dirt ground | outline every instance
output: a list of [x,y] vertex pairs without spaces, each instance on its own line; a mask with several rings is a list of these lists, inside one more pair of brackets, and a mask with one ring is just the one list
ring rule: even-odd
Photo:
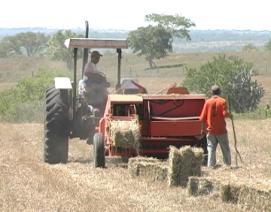
[[[40,124],[20,124],[0,123],[0,211],[242,211],[241,206],[223,203],[219,200],[210,196],[200,197],[189,197],[185,189],[179,188],[168,188],[166,182],[152,182],[146,179],[138,178],[132,178],[128,173],[127,169],[110,164],[104,169],[94,169],[92,161],[91,148],[84,141],[74,140],[70,141],[69,161],[67,164],[53,165],[45,164],[42,160],[42,140],[43,126]],[[240,168],[237,172],[238,175],[246,174],[246,176],[256,174],[255,178],[270,179],[271,173],[270,151],[262,151],[262,147],[258,146],[251,148],[253,143],[246,144],[247,139],[254,139],[246,133],[241,135],[240,140],[241,150],[247,153],[242,155],[246,161],[249,161],[248,168]],[[259,128],[256,132],[264,133],[271,125],[269,120],[263,123],[266,127]],[[270,147],[269,142],[262,142],[265,148]],[[238,127],[242,128],[247,126],[240,122]],[[253,162],[248,159],[253,157],[258,159]],[[248,122],[248,127],[252,124]],[[259,167],[254,167],[256,163]],[[257,163],[262,160],[261,164]]]

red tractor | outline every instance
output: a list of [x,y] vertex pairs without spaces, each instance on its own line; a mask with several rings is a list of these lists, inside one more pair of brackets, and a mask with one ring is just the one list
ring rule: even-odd
[[[61,77],[55,78],[55,85],[46,90],[45,109],[44,138],[44,161],[48,163],[66,163],[68,159],[68,139],[78,137],[81,139],[87,139],[93,144],[94,156],[94,163],[95,167],[105,167],[105,154],[110,156],[117,155],[124,157],[132,157],[138,155],[142,155],[160,157],[167,157],[170,144],[179,147],[185,145],[199,146],[203,147],[206,154],[206,143],[205,134],[201,132],[202,126],[199,117],[206,98],[202,95],[197,95],[187,94],[187,89],[170,89],[167,94],[159,95],[155,94],[111,94],[107,96],[107,81],[105,77],[98,74],[92,77],[95,79],[93,83],[97,85],[90,93],[92,97],[87,100],[84,96],[78,95],[77,88],[77,54],[78,48],[85,48],[84,54],[83,67],[86,63],[87,56],[89,48],[111,48],[116,49],[118,62],[117,75],[118,76],[116,88],[121,88],[121,56],[123,48],[128,48],[127,40],[111,39],[95,39],[87,38],[88,30],[87,26],[86,34],[86,38],[73,38],[66,40],[65,45],[69,48],[73,48],[74,56],[74,78],[72,84],[69,78],[65,78]],[[137,85],[141,93],[147,93],[144,87]],[[98,93],[97,88],[100,89]]]

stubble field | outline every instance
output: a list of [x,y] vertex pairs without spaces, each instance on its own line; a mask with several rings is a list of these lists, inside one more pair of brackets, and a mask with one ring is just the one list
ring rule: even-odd
[[[148,179],[142,178],[131,178],[126,168],[120,167],[108,162],[106,169],[94,169],[92,159],[92,148],[84,142],[76,139],[70,141],[69,160],[67,164],[51,165],[42,162],[42,138],[43,126],[39,124],[20,124],[0,123],[0,130],[0,211],[6,211],[204,211],[242,211],[241,206],[224,203],[217,199],[209,196],[201,197],[189,197],[183,188],[168,188],[166,182],[152,182]],[[271,120],[265,120],[260,122],[256,121],[236,121],[240,151],[245,162],[239,169],[228,170],[222,167],[210,171],[204,168],[205,174],[216,176],[223,175],[227,178],[249,179],[253,181],[263,182],[270,185],[271,173],[270,149],[271,149],[270,139],[268,135],[271,124]],[[222,159],[219,153],[217,162],[221,164]],[[229,126],[229,134],[232,145],[231,131]],[[234,153],[232,148],[232,157]]]

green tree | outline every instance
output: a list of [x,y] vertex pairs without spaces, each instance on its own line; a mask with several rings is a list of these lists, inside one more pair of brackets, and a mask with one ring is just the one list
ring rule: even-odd
[[153,24],[146,27],[140,27],[136,30],[132,31],[128,34],[128,41],[130,46],[133,50],[133,52],[140,56],[144,55],[146,60],[149,62],[150,68],[153,68],[155,66],[154,59],[159,59],[167,56],[168,52],[172,52],[172,46],[173,38],[176,37],[184,38],[188,40],[190,39],[188,28],[196,25],[188,19],[182,16],[176,15],[175,16],[169,15],[150,14],[145,16],[146,21],[151,22]]
[[15,56],[19,56],[23,55],[28,57],[39,56],[44,54],[49,37],[42,33],[26,32],[24,33],[19,33],[13,36],[8,36],[3,38],[0,43],[0,56],[2,57]]
[[145,55],[146,60],[148,61],[151,68],[155,67],[155,63],[153,62],[154,58],[158,59],[163,57],[167,55],[167,51],[171,51],[172,49],[172,37],[170,33],[162,27],[156,27],[148,25],[150,26],[146,27],[141,27],[139,28],[135,31],[129,33],[129,41],[130,45],[133,49],[133,53],[137,53],[138,56]]
[[215,84],[219,85],[222,89],[222,94],[230,103],[232,109],[239,113],[242,112],[252,111],[256,109],[260,101],[264,94],[264,90],[262,86],[257,81],[252,78],[253,74],[253,64],[248,63],[237,57],[227,57],[224,55],[212,58],[214,59],[203,65],[198,69],[187,68],[186,72],[186,76],[183,84],[188,88],[193,91],[210,95],[210,87]]
[[163,27],[169,32],[170,32],[172,36],[182,38],[184,38],[188,40],[191,40],[191,38],[189,34],[189,30],[188,29],[193,26],[195,26],[195,23],[194,23],[189,19],[179,15],[178,14],[174,16],[170,15],[162,15],[153,13],[153,14],[146,15],[145,18],[146,21],[151,22],[157,25],[159,25]]
[[73,50],[71,49],[66,48],[66,47],[64,44],[65,40],[72,37],[82,37],[82,35],[79,35],[75,33],[70,30],[59,30],[53,35],[51,37],[48,43],[48,51],[47,51],[50,58],[54,60],[60,60],[64,61],[69,69],[72,69],[73,65],[72,60],[73,62]]

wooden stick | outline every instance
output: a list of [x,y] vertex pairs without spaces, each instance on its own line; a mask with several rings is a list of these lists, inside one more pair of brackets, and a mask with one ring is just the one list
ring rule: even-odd
[[[230,116],[233,132],[234,137],[234,141],[235,157],[235,165],[238,166],[238,156],[241,162],[242,164],[243,162],[243,161],[240,153],[237,148],[237,141],[235,128],[234,121],[232,115],[231,116],[231,118]],[[228,97],[229,110],[230,114],[231,114],[231,110],[229,98]]]
[[238,158],[238,155],[240,160],[243,164],[243,161],[240,153],[237,148],[237,141],[235,129],[233,118],[233,117],[230,118],[231,120],[233,130],[234,140],[234,144],[235,154],[236,152],[235,156],[236,166],[238,166],[237,156]]

